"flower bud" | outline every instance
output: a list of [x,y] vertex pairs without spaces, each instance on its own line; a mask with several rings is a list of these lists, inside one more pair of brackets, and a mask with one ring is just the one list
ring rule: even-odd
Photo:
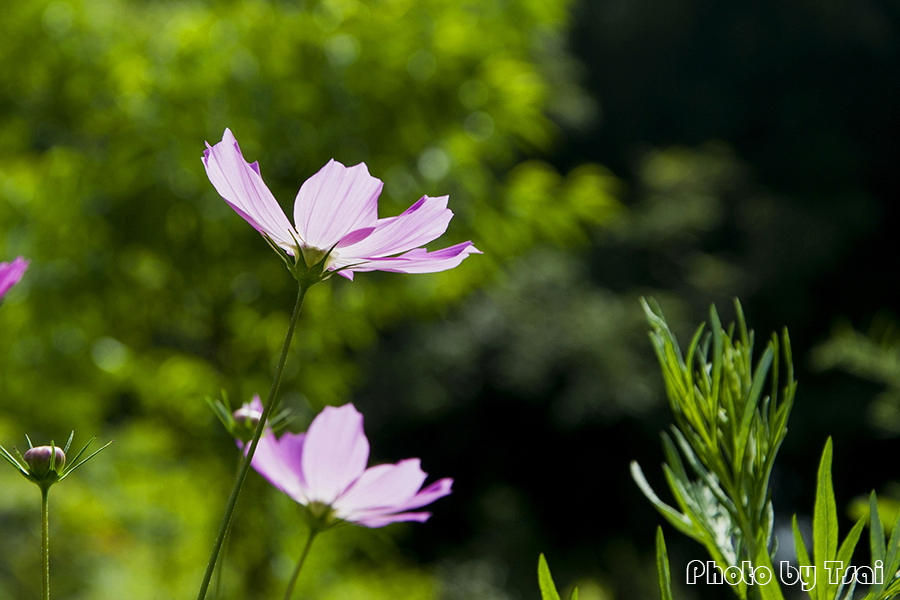
[[251,431],[251,432],[255,430],[261,419],[263,413],[247,404],[245,404],[231,414],[238,425]]
[[61,448],[54,446],[39,446],[32,448],[25,452],[24,459],[32,474],[39,479],[46,477],[51,472],[59,473],[64,467],[66,460],[65,454]]

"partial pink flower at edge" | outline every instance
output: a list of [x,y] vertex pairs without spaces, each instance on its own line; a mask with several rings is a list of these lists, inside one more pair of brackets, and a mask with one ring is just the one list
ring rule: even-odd
[[430,512],[411,512],[451,493],[453,479],[443,478],[422,489],[427,474],[421,470],[419,459],[407,459],[394,464],[385,464],[367,468],[369,444],[363,430],[363,417],[351,403],[338,408],[328,406],[315,418],[305,434],[284,433],[279,439],[269,429],[263,434],[251,465],[274,486],[302,505],[321,504],[333,509],[333,518],[374,528],[401,521],[425,521],[431,516]]
[[19,282],[28,266],[29,262],[20,256],[10,263],[0,263],[0,299],[2,299],[13,286]]
[[456,267],[470,254],[481,253],[470,241],[432,252],[426,251],[422,246],[440,237],[446,230],[453,214],[447,207],[449,197],[423,197],[400,215],[381,219],[377,218],[377,202],[384,183],[370,175],[364,162],[349,168],[332,159],[319,171],[302,184],[294,203],[294,226],[288,219],[261,177],[258,163],[246,163],[231,131],[226,129],[221,142],[206,148],[203,160],[209,179],[223,199],[244,219],[284,251],[296,258],[299,252],[307,262],[315,262],[328,254],[326,269],[352,279],[354,272],[378,270],[405,273],[426,273],[443,271]]

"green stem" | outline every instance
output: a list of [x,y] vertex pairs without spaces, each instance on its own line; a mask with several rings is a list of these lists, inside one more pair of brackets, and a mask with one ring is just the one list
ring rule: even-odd
[[293,573],[285,593],[284,600],[290,600],[300,573],[312,546],[314,540],[319,531],[320,530],[314,527],[310,529],[310,533],[297,565]]
[[278,405],[277,394],[281,381],[289,349],[300,313],[305,296],[310,286],[301,284],[298,293],[290,324],[286,336],[273,383],[266,401],[262,415],[254,433],[250,446],[244,458],[226,507],[225,512],[213,548],[200,590],[198,600],[205,600],[212,576],[228,530],[232,520],[242,486],[248,474],[252,460],[269,417]]
[[[221,552],[222,560],[217,563],[214,576],[216,581],[212,584],[213,590],[212,597],[214,600],[220,597],[223,567],[223,563],[226,559],[228,554],[232,530],[229,528],[226,534]],[[237,478],[243,462],[243,456],[239,455],[238,459],[235,466],[235,478]]]
[[42,499],[42,539],[41,548],[43,600],[50,600],[49,558],[49,485],[41,485]]

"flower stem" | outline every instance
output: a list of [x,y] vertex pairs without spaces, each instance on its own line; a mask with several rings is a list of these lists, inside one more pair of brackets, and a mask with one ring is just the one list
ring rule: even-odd
[[[221,589],[221,585],[224,557],[223,560],[218,562],[216,566],[214,575],[215,579],[213,586],[212,598],[215,600],[220,597]],[[228,554],[232,530],[229,528],[224,539],[221,554],[226,558]],[[243,456],[239,456],[235,466],[235,478],[237,478],[243,463]]]
[[299,288],[297,297],[289,327],[286,336],[273,383],[265,403],[263,412],[255,431],[254,436],[243,460],[223,516],[199,593],[198,600],[205,600],[212,576],[227,533],[233,517],[239,495],[250,468],[252,460],[269,417],[277,407],[278,403],[277,393],[280,385],[290,346],[305,296],[310,286],[301,284]]
[[50,600],[49,558],[49,485],[41,485],[42,501],[42,537],[41,550],[42,572],[42,586],[43,592],[42,596],[43,600]]
[[285,593],[284,600],[290,600],[300,573],[312,546],[314,540],[319,531],[320,530],[314,527],[310,529],[310,533],[297,565],[293,573]]

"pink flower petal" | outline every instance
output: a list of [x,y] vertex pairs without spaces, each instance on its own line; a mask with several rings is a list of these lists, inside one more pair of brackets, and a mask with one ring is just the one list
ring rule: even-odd
[[374,232],[376,227],[366,227],[368,228],[359,229],[346,234],[337,245],[338,248],[349,246],[363,240]]
[[418,201],[400,215],[396,217],[379,220],[373,232],[353,245],[342,246],[340,256],[346,260],[381,257],[397,254],[419,247],[438,238],[446,231],[453,214],[447,207],[449,196],[434,198],[426,196]]
[[249,164],[244,160],[237,142],[230,129],[226,129],[221,142],[213,146],[208,145],[204,153],[203,162],[210,180],[218,192],[234,210],[258,231],[268,236],[276,243],[293,254],[296,244],[292,235],[293,228],[280,206],[263,181],[259,173],[258,163]]
[[424,506],[451,493],[453,479],[445,478],[432,484],[406,500],[389,507],[358,510],[345,518],[351,521],[371,527],[379,527],[396,521],[425,521],[432,513],[424,512],[403,512]]
[[375,515],[355,521],[359,524],[372,528],[379,528],[395,522],[404,522],[408,521],[423,522],[427,521],[430,517],[432,513],[428,512],[416,512],[412,513],[387,514],[379,515]]
[[356,262],[341,255],[335,262],[335,268],[346,267],[350,270],[358,272],[372,271],[377,270],[404,273],[428,273],[444,271],[456,267],[470,254],[482,254],[471,242],[465,242],[450,247],[430,252],[422,248],[416,248],[397,257],[363,259]]
[[362,475],[365,470],[369,454],[369,444],[363,430],[363,417],[351,403],[338,408],[328,406],[314,419],[309,428],[304,445],[301,463],[303,478],[307,486],[311,500],[331,504],[352,484]]
[[254,394],[254,395],[249,404],[249,408],[261,414],[264,412],[264,407],[258,394]]
[[338,516],[352,520],[355,512],[380,508],[384,508],[396,513],[395,507],[401,506],[415,496],[428,476],[420,469],[420,459],[407,459],[395,464],[380,465],[367,469],[353,485],[334,502],[333,507],[338,510]]
[[377,219],[377,201],[384,183],[370,175],[365,164],[361,163],[349,168],[332,159],[319,171],[303,183],[296,197],[294,208],[294,218],[297,231],[306,245],[323,250],[330,250],[346,236],[357,230],[375,227]]
[[422,507],[450,494],[452,490],[453,478],[443,478],[433,483],[426,488],[420,491],[407,501],[396,507],[395,510],[399,511],[403,511]]
[[0,263],[0,299],[17,283],[19,282],[28,266],[29,262],[20,256],[9,263]]
[[308,493],[303,478],[301,464],[305,442],[306,434],[285,433],[279,440],[271,430],[267,429],[262,436],[251,464],[255,470],[277,488],[287,494],[296,501],[305,504],[309,502]]

